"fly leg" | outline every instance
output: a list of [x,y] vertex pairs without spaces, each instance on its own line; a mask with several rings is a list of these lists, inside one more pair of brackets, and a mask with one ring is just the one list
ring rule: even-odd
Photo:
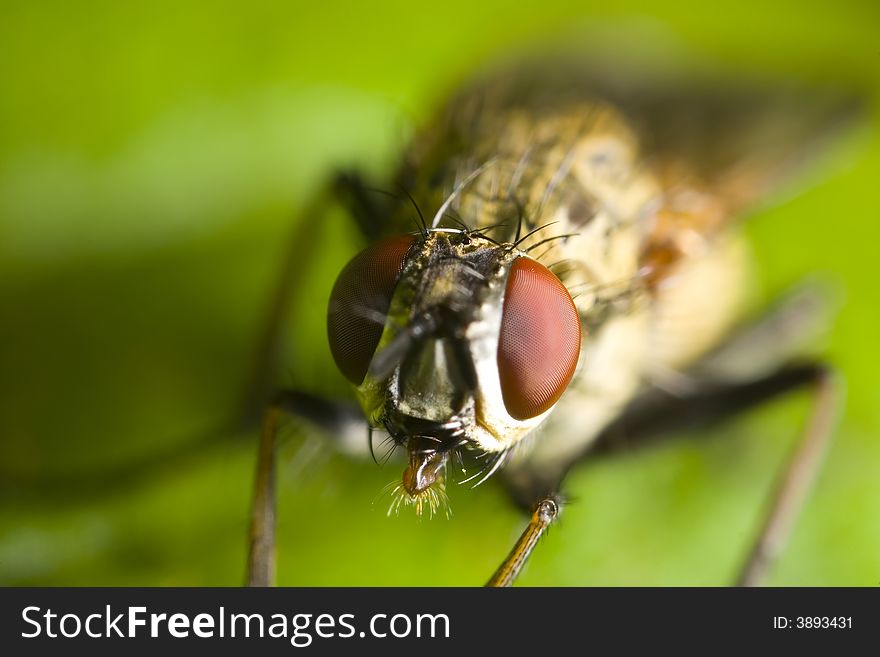
[[[738,333],[694,367],[689,376],[705,390],[681,398],[660,394],[636,413],[625,414],[619,419],[625,431],[617,434],[630,436],[677,428],[710,424],[748,409],[774,397],[799,389],[810,389],[814,399],[809,419],[790,455],[781,468],[762,523],[736,581],[739,586],[754,586],[764,581],[774,561],[782,551],[811,486],[823,462],[840,402],[841,383],[835,372],[825,363],[791,364],[791,360],[830,325],[829,293],[814,284],[805,284],[797,288],[757,321]],[[616,427],[610,427],[605,436],[613,435]]]
[[737,586],[758,586],[765,579],[776,558],[780,555],[787,541],[794,523],[824,460],[840,401],[838,397],[839,384],[833,371],[820,365],[810,383],[815,389],[815,402],[812,415],[807,426],[787,462],[782,469],[760,530],[736,581]]
[[254,495],[252,503],[247,573],[247,585],[253,587],[266,587],[275,585],[276,560],[275,555],[275,463],[276,441],[280,411],[273,403],[266,410],[263,419],[258,453]]
[[598,440],[594,454],[629,448],[657,437],[689,429],[704,429],[781,395],[803,388],[811,389],[814,395],[812,413],[791,454],[780,470],[776,487],[770,498],[760,530],[749,551],[749,555],[736,581],[738,585],[754,586],[764,580],[775,558],[780,554],[824,458],[839,405],[837,377],[832,369],[820,362],[790,366],[755,381],[707,390],[685,398],[662,394],[652,395],[651,399],[643,399],[615,422]]
[[511,586],[519,574],[540,539],[546,532],[558,516],[561,508],[561,499],[555,495],[546,497],[538,501],[533,510],[530,521],[511,551],[487,583],[486,587],[507,587]]
[[290,304],[295,295],[297,286],[311,265],[317,250],[303,247],[311,243],[315,225],[325,217],[332,202],[341,203],[349,212],[360,232],[366,240],[373,241],[379,231],[387,210],[383,204],[387,199],[367,188],[360,175],[354,172],[344,172],[336,175],[316,193],[300,213],[301,219],[297,221],[289,236],[275,288],[272,294],[258,339],[253,359],[253,366],[242,401],[241,416],[245,425],[257,419],[274,387],[282,344],[282,333],[290,313]]
[[308,393],[290,390],[283,390],[278,392],[267,406],[263,416],[257,462],[254,493],[251,514],[247,580],[248,586],[272,586],[275,582],[275,469],[279,428],[285,417],[303,421],[331,437],[336,446],[345,451],[363,451],[364,437],[368,436],[367,425],[360,410],[352,404],[327,400]]
[[813,287],[803,287],[790,294],[766,314],[737,334],[682,375],[675,389],[653,386],[646,389],[621,412],[583,452],[568,461],[507,483],[514,500],[523,508],[552,491],[559,491],[568,471],[583,459],[632,449],[687,430],[703,430],[779,396],[801,389],[813,390],[815,401],[810,418],[790,457],[782,467],[762,524],[736,583],[754,586],[764,579],[775,557],[780,553],[820,466],[830,438],[838,400],[838,379],[831,368],[822,363],[797,360],[797,354],[821,332],[828,319],[828,309],[819,291]]
[[359,176],[350,172],[337,175],[306,206],[302,213],[303,220],[297,222],[292,231],[283,257],[281,269],[260,334],[253,361],[253,368],[244,396],[241,412],[242,422],[247,423],[256,418],[262,408],[262,418],[250,531],[247,582],[251,586],[271,586],[275,580],[275,465],[279,425],[286,415],[304,420],[324,430],[338,446],[354,451],[354,435],[359,435],[362,441],[367,434],[366,422],[359,410],[348,404],[335,403],[307,393],[287,390],[271,395],[276,376],[283,331],[297,284],[309,268],[316,250],[302,247],[309,243],[315,223],[323,217],[332,201],[337,200],[347,206],[361,233],[368,239],[374,238],[378,232],[383,214],[378,200],[372,198]]
[[[781,469],[775,489],[770,499],[760,530],[750,548],[747,559],[736,580],[737,585],[754,586],[763,580],[782,549],[820,467],[830,439],[835,413],[838,406],[836,377],[831,369],[822,364],[803,364],[789,367],[755,381],[703,390],[687,397],[675,396],[663,391],[654,391],[633,403],[626,412],[604,431],[588,454],[592,457],[631,449],[685,430],[707,429],[720,422],[781,395],[806,387],[815,390],[815,402],[811,417],[791,455]],[[508,486],[513,498],[521,508],[530,499],[538,499],[529,524],[510,554],[489,582],[487,586],[510,586],[539,539],[559,514],[560,496],[545,491],[560,490],[566,473],[584,458],[586,454],[565,466],[557,477],[537,476],[531,479],[529,488]]]

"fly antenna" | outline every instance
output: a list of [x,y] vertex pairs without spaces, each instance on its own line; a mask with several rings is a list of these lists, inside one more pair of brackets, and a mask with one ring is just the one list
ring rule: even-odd
[[433,313],[427,313],[417,317],[406,327],[398,333],[381,351],[377,352],[372,361],[368,371],[369,375],[377,379],[387,378],[398,364],[402,361],[407,352],[413,344],[432,334],[437,328],[437,320]]

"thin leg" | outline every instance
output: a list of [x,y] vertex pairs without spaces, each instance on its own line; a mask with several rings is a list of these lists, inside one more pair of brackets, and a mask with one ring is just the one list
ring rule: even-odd
[[556,495],[540,500],[535,507],[528,525],[509,554],[486,584],[487,587],[508,587],[513,584],[538,542],[558,516],[562,504]]
[[373,200],[359,175],[353,172],[338,174],[316,194],[300,213],[302,219],[297,221],[288,239],[275,289],[271,297],[253,359],[253,369],[244,392],[241,415],[245,424],[256,418],[270,396],[275,380],[282,341],[281,337],[297,285],[303,278],[304,272],[308,271],[316,254],[314,248],[308,248],[315,228],[324,216],[333,201],[341,202],[348,209],[360,231],[368,241],[374,239],[380,228],[384,212],[378,201]]
[[[652,386],[641,394],[593,441],[587,441],[583,453],[547,467],[521,469],[515,477],[503,477],[513,501],[523,509],[530,509],[534,500],[543,498],[549,491],[559,491],[568,472],[581,461],[604,454],[626,451],[685,430],[704,429],[785,393],[812,385],[817,391],[816,407],[805,434],[783,472],[761,529],[738,580],[739,584],[754,585],[764,578],[775,556],[779,554],[818,469],[829,439],[835,406],[834,379],[825,365],[813,363],[791,364],[829,326],[833,310],[828,287],[815,282],[798,285],[760,317],[737,332],[682,376],[688,385],[674,391]],[[520,542],[525,541],[533,527],[531,523]],[[507,562],[516,558],[516,548]]]
[[584,458],[627,451],[684,430],[706,429],[722,421],[788,392],[810,386],[817,392],[813,412],[801,439],[784,467],[757,537],[750,549],[745,563],[736,581],[740,585],[755,586],[765,578],[774,560],[781,552],[822,462],[829,441],[838,404],[837,378],[827,366],[820,364],[804,364],[789,367],[774,374],[749,383],[715,387],[697,392],[685,398],[654,390],[638,399],[597,439],[593,450],[567,465],[564,471],[552,480],[536,474],[527,486],[509,489],[515,500],[521,507],[545,490],[560,487],[566,473]]
[[796,286],[760,315],[733,333],[721,345],[679,376],[683,386],[650,385],[621,411],[619,416],[596,437],[585,436],[581,453],[560,458],[556,463],[542,463],[540,468],[521,467],[501,474],[516,504],[526,511],[531,509],[535,500],[558,490],[568,471],[582,460],[610,452],[625,451],[689,430],[706,428],[788,391],[811,385],[822,367],[814,363],[796,364],[797,359],[826,332],[834,313],[833,290],[817,281],[807,281]]
[[809,363],[790,366],[765,377],[745,383],[723,384],[714,383],[696,387],[689,395],[683,396],[655,388],[648,390],[628,405],[618,418],[578,455],[571,459],[542,469],[533,468],[519,472],[516,478],[506,476],[502,478],[513,500],[521,509],[528,510],[532,508],[534,501],[562,488],[562,484],[569,471],[584,461],[633,450],[657,443],[687,431],[706,431],[728,419],[787,393],[813,384],[825,369],[823,365]]
[[827,371],[827,366],[819,363],[791,364],[771,374],[747,382],[727,384],[708,384],[699,387],[687,396],[681,396],[656,389],[648,391],[633,401],[617,419],[605,429],[592,446],[582,457],[592,457],[626,451],[688,431],[705,431],[729,419],[788,393],[814,385]]
[[837,377],[829,369],[820,369],[814,382],[816,394],[814,409],[802,437],[782,471],[760,531],[750,551],[737,580],[738,586],[756,586],[766,579],[767,573],[783,549],[823,461],[829,444],[836,413],[839,407]]
[[251,516],[247,585],[253,587],[266,587],[275,585],[275,471],[276,437],[281,411],[277,404],[273,404],[266,410],[264,415],[258,454],[255,487]]
[[258,453],[254,493],[251,515],[247,581],[248,586],[273,586],[275,582],[275,535],[276,519],[275,504],[276,492],[275,479],[277,447],[277,437],[280,423],[285,416],[296,418],[327,434],[338,449],[347,453],[363,455],[369,451],[367,443],[367,424],[360,410],[348,403],[327,400],[308,393],[291,390],[278,392],[264,412]]
[[282,266],[268,306],[252,361],[253,367],[245,388],[242,403],[241,416],[244,423],[249,425],[265,405],[275,383],[282,343],[281,338],[297,283],[303,279],[303,273],[308,270],[315,250],[302,247],[310,242],[314,226],[314,218],[326,208],[329,198],[325,189],[302,212],[303,220],[297,221],[289,237],[282,260]]

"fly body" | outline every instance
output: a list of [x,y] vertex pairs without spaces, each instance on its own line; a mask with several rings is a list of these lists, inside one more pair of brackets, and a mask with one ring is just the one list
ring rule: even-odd
[[[637,83],[585,73],[580,66],[520,66],[484,79],[457,95],[416,138],[404,157],[394,185],[404,193],[370,216],[365,232],[377,239],[351,261],[339,275],[328,303],[328,335],[335,363],[354,387],[369,426],[406,450],[408,458],[391,506],[433,512],[444,502],[447,471],[453,470],[461,481],[479,483],[499,472],[521,505],[538,505],[521,544],[531,546],[556,515],[563,475],[613,422],[652,390],[672,391],[675,398],[688,398],[705,383],[692,374],[729,341],[749,279],[749,258],[736,221],[798,170],[808,152],[848,115],[849,107],[835,94],[806,96],[791,89],[671,84],[657,79]],[[511,583],[524,557],[515,549],[492,583]],[[716,367],[712,385],[735,383]]]
[[[743,246],[732,222],[725,189],[699,186],[701,161],[673,160],[674,153],[652,153],[630,117],[585,82],[580,92],[553,93],[552,84],[502,79],[459,96],[417,140],[407,156],[398,181],[431,220],[392,261],[398,270],[372,305],[363,299],[343,299],[338,287],[331,302],[330,339],[337,361],[345,372],[348,343],[336,328],[354,308],[367,306],[384,328],[377,341],[365,341],[360,371],[353,376],[368,418],[410,451],[402,488],[415,498],[435,481],[450,452],[467,448],[486,454],[486,474],[507,461],[508,476],[537,473],[552,481],[634,395],[643,382],[683,368],[718,342],[734,320],[748,268]],[[531,293],[509,288],[511,271],[528,263],[563,285],[575,308],[579,335],[545,305],[553,286]],[[412,226],[413,209],[408,202],[391,209],[385,226],[396,249]],[[522,402],[530,384],[550,393],[544,403]],[[504,350],[512,342],[522,343],[519,358]],[[554,360],[560,372],[543,367]]]

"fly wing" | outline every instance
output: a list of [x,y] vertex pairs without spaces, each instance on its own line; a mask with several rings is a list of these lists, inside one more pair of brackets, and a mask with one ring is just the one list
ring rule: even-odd
[[767,84],[728,83],[722,86],[715,83],[695,81],[686,86],[657,88],[656,82],[640,91],[622,92],[617,102],[640,134],[645,157],[656,167],[664,181],[687,182],[710,192],[721,200],[730,218],[772,199],[775,195],[790,190],[821,158],[827,148],[859,116],[859,103],[853,96],[834,90],[805,88],[783,83]]
[[737,216],[787,190],[820,160],[828,147],[859,118],[862,103],[858,95],[849,90],[775,80],[722,77],[716,72],[698,73],[662,62],[636,64],[614,60],[602,55],[550,57],[502,67],[474,84],[453,101],[451,121],[461,132],[484,118],[519,106],[536,116],[558,112],[562,105],[608,103],[621,112],[637,133],[646,162],[657,169],[662,180],[670,185],[690,184],[723,200],[726,217]]

